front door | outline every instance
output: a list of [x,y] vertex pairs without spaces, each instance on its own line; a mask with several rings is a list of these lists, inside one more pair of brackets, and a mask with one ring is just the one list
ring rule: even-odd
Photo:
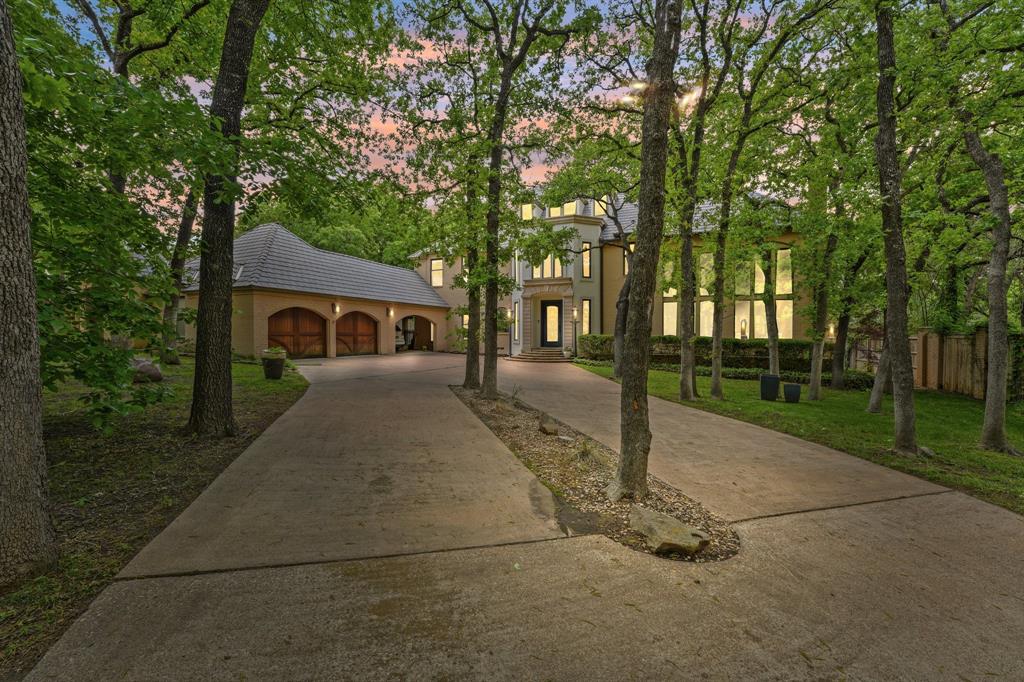
[[562,301],[541,301],[541,347],[561,347],[562,343]]

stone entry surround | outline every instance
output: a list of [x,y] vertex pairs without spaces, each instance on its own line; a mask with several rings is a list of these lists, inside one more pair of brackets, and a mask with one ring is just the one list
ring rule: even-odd
[[541,349],[541,302],[561,300],[562,304],[562,343],[560,347],[571,347],[573,343],[573,312],[574,303],[572,286],[570,278],[560,278],[556,279],[531,281],[525,281],[522,292],[522,329],[523,335],[522,350]]

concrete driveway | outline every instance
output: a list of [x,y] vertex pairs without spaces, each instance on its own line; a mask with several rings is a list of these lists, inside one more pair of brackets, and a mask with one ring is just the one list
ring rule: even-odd
[[[555,522],[551,497],[445,388],[459,379],[461,358],[441,354],[327,361],[302,369],[313,383],[308,393],[237,461],[103,593],[34,670],[30,679],[387,679],[396,678],[581,679],[1023,679],[1024,670],[1024,519],[980,501],[784,436],[659,401],[652,405],[656,441],[651,463],[656,473],[734,520],[744,546],[736,558],[710,566],[667,562],[633,552],[600,536],[566,537]],[[570,366],[540,366],[502,362],[504,385],[518,384],[525,399],[616,446],[617,394],[611,383]]]

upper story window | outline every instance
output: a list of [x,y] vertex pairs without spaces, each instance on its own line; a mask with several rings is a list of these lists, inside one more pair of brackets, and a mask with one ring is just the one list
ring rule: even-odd
[[577,203],[575,200],[570,202],[566,202],[562,207],[562,215],[564,216],[577,215]]
[[435,258],[430,260],[430,282],[433,287],[439,287],[443,286],[443,260]]
[[592,242],[582,242],[581,255],[581,276],[588,279],[592,277],[591,270]]
[[532,220],[534,216],[534,204],[523,204],[521,207],[521,218],[524,220]]
[[561,259],[553,256],[548,256],[539,266],[533,266],[532,275],[532,279],[559,278],[563,276],[563,271]]
[[600,217],[606,215],[606,208],[608,201],[608,197],[607,195],[594,202],[594,217]]
[[548,210],[548,218],[562,217],[563,213],[562,212],[562,207],[550,207]]

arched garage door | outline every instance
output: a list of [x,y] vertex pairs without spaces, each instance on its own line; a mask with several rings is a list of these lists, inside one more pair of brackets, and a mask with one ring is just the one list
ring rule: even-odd
[[287,350],[289,357],[295,358],[312,357],[324,357],[326,353],[326,326],[324,318],[307,309],[296,307],[278,311],[268,319],[268,347],[280,346]]
[[376,354],[378,346],[377,340],[378,328],[377,322],[367,314],[356,311],[347,314],[338,319],[336,326],[336,352],[338,356],[349,355]]

